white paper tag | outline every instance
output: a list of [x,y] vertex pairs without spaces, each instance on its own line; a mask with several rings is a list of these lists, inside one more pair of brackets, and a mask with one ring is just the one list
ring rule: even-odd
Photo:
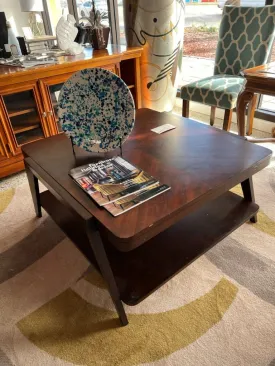
[[176,127],[176,126],[169,124],[164,124],[164,125],[157,127],[153,129],[151,129],[151,131],[156,133],[159,134],[163,133],[172,129],[175,129]]

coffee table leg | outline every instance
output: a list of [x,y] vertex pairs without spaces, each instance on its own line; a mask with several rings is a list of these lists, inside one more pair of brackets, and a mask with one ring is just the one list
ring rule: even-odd
[[42,214],[40,200],[39,186],[37,177],[35,176],[26,164],[25,168],[27,175],[28,180],[31,193],[35,210],[37,218],[38,217],[42,217]]
[[95,256],[97,262],[103,277],[107,283],[110,294],[120,319],[121,325],[125,326],[129,323],[122,303],[120,299],[120,296],[114,276],[108,259],[106,253],[104,246],[102,242],[100,234],[93,222],[88,222],[87,227],[87,234]]
[[[254,189],[253,184],[252,177],[249,178],[241,183],[242,188],[244,197],[247,200],[253,202],[255,202]],[[256,223],[257,221],[257,214],[252,217],[251,217],[250,221],[253,223]]]

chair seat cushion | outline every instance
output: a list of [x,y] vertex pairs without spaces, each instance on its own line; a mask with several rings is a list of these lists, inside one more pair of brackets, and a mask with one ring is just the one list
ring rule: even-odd
[[225,109],[233,109],[236,105],[238,95],[242,89],[244,82],[244,78],[235,76],[227,75],[216,75],[207,78],[196,81],[182,87],[181,90],[181,98],[185,100],[193,101],[213,106],[216,106]]

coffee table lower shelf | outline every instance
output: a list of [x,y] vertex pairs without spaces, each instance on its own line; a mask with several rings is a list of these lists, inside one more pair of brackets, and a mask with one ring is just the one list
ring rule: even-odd
[[[257,204],[245,200],[241,197],[231,192],[227,192],[218,198],[210,202],[198,210],[185,217],[179,222],[139,247],[129,252],[120,252],[103,236],[103,240],[107,255],[115,277],[122,301],[129,305],[135,305],[141,301],[208,250],[256,214],[259,208]],[[88,259],[98,268],[92,250],[85,232],[85,221],[69,210],[48,191],[40,193],[42,206],[65,233]]]

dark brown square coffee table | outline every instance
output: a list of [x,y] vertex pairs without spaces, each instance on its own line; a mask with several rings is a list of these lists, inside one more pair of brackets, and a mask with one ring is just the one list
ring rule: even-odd
[[[128,323],[122,302],[131,305],[137,304],[204,253],[248,220],[256,222],[256,214],[259,208],[254,199],[252,176],[268,165],[272,152],[267,149],[244,140],[244,138],[202,124],[192,120],[165,113],[160,113],[146,109],[137,110],[135,129],[123,146],[123,157],[170,186],[171,190],[146,202],[130,211],[115,218],[104,209],[97,206],[76,184],[68,174],[72,168],[92,161],[98,157],[105,158],[119,154],[119,150],[100,156],[77,149],[75,160],[69,139],[63,134],[26,145],[22,148],[25,158],[25,164],[36,213],[40,218],[42,206],[79,249],[101,273],[107,283],[109,291],[123,325]],[[175,129],[160,135],[153,133],[151,129],[165,123],[176,125]],[[244,198],[228,191],[239,183],[241,182]],[[48,191],[39,193],[38,179],[47,187]]]

